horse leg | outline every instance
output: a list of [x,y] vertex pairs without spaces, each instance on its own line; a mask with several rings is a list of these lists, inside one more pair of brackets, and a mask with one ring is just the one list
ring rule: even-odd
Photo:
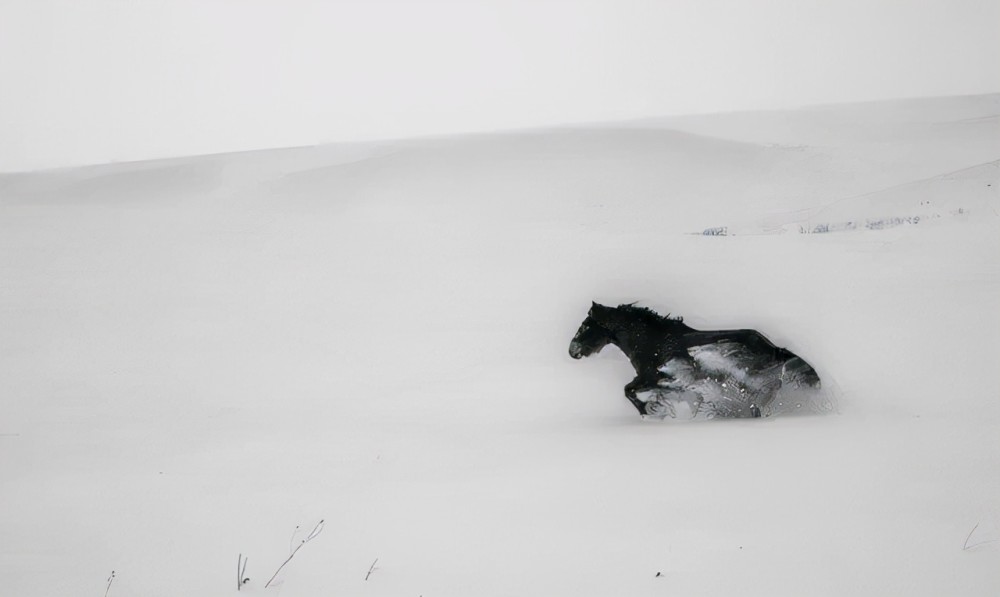
[[677,381],[676,377],[669,373],[662,371],[657,371],[656,386],[661,387],[670,386],[676,383]]
[[626,396],[629,400],[636,409],[640,415],[644,416],[647,414],[646,409],[646,404],[637,398],[630,396]]
[[624,387],[624,391],[626,397],[638,411],[640,415],[647,415],[646,403],[638,399],[637,392],[656,388],[651,388],[648,383],[646,383],[638,377],[637,377]]

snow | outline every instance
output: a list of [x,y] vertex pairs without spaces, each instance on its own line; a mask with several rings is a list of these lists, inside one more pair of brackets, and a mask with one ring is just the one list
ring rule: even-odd
[[[238,553],[248,557],[246,595],[934,595],[995,595],[1000,588],[996,524],[1000,517],[1000,408],[994,376],[1000,361],[1000,220],[997,209],[1000,95],[679,118],[622,124],[229,154],[0,176],[0,562],[0,594],[210,596],[233,592]],[[608,304],[635,301],[704,329],[754,328],[811,363],[838,398],[838,415],[727,421],[642,421],[621,393],[632,368],[613,347],[580,362],[567,356],[568,343],[593,300]],[[816,224],[908,217],[891,227],[810,234]],[[300,548],[271,589],[262,586],[320,519],[325,531]],[[701,236],[700,231],[724,225],[727,236]]]

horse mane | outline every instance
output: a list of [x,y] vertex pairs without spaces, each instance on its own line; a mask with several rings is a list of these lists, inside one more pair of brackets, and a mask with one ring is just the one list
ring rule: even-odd
[[646,307],[637,306],[633,303],[619,305],[616,309],[621,312],[636,316],[641,319],[656,323],[673,322],[683,322],[683,316],[673,316],[669,312],[665,317]]
[[679,325],[685,327],[681,316],[673,317],[670,314],[663,316],[646,307],[637,306],[633,304],[623,304],[616,307],[607,307],[598,305],[600,309],[597,314],[598,320],[617,328],[633,326],[637,324],[652,328],[660,328],[664,327],[675,328]]

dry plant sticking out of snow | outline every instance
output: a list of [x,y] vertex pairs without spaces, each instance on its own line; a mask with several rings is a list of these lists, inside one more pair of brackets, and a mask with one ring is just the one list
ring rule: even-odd
[[105,597],[107,597],[109,593],[112,584],[115,577],[115,572],[116,571],[112,570],[110,575],[107,580],[107,584],[106,589],[104,596]]
[[375,569],[375,567],[378,561],[377,557],[373,562],[368,571],[366,575],[364,581],[368,581],[372,573]]
[[[292,549],[290,554],[286,560],[281,564],[265,585],[265,588],[268,588],[282,570],[293,558],[296,553],[307,543],[319,535],[323,528],[324,520],[321,520],[304,539],[301,540],[299,544]],[[293,541],[294,539],[295,533],[293,533]],[[298,529],[296,526],[296,533]]]
[[981,520],[972,529],[967,536],[962,548],[965,551],[980,546],[1000,541],[997,535],[996,527],[992,523],[992,521],[986,521],[985,526]]
[[239,592],[244,584],[249,583],[249,578],[245,576],[248,559],[239,554],[238,556],[237,575],[237,588]]

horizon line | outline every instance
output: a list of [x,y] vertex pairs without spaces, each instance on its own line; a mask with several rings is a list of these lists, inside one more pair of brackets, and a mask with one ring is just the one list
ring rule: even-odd
[[337,146],[394,143],[439,139],[451,139],[459,137],[495,136],[576,128],[605,127],[609,125],[634,124],[649,121],[696,116],[791,112],[857,105],[867,105],[905,101],[938,100],[1000,96],[1000,90],[986,93],[964,93],[949,95],[919,96],[908,96],[868,100],[807,104],[782,108],[757,108],[664,114],[631,118],[585,121],[570,121],[550,124],[521,126],[507,128],[477,129],[445,133],[432,133],[387,137],[361,138],[339,141],[322,141],[312,144],[284,145],[238,150],[226,150],[213,152],[88,163],[66,166],[56,166],[12,171],[0,170],[0,176],[34,175],[62,171],[191,159],[216,157],[275,151],[306,149]]

